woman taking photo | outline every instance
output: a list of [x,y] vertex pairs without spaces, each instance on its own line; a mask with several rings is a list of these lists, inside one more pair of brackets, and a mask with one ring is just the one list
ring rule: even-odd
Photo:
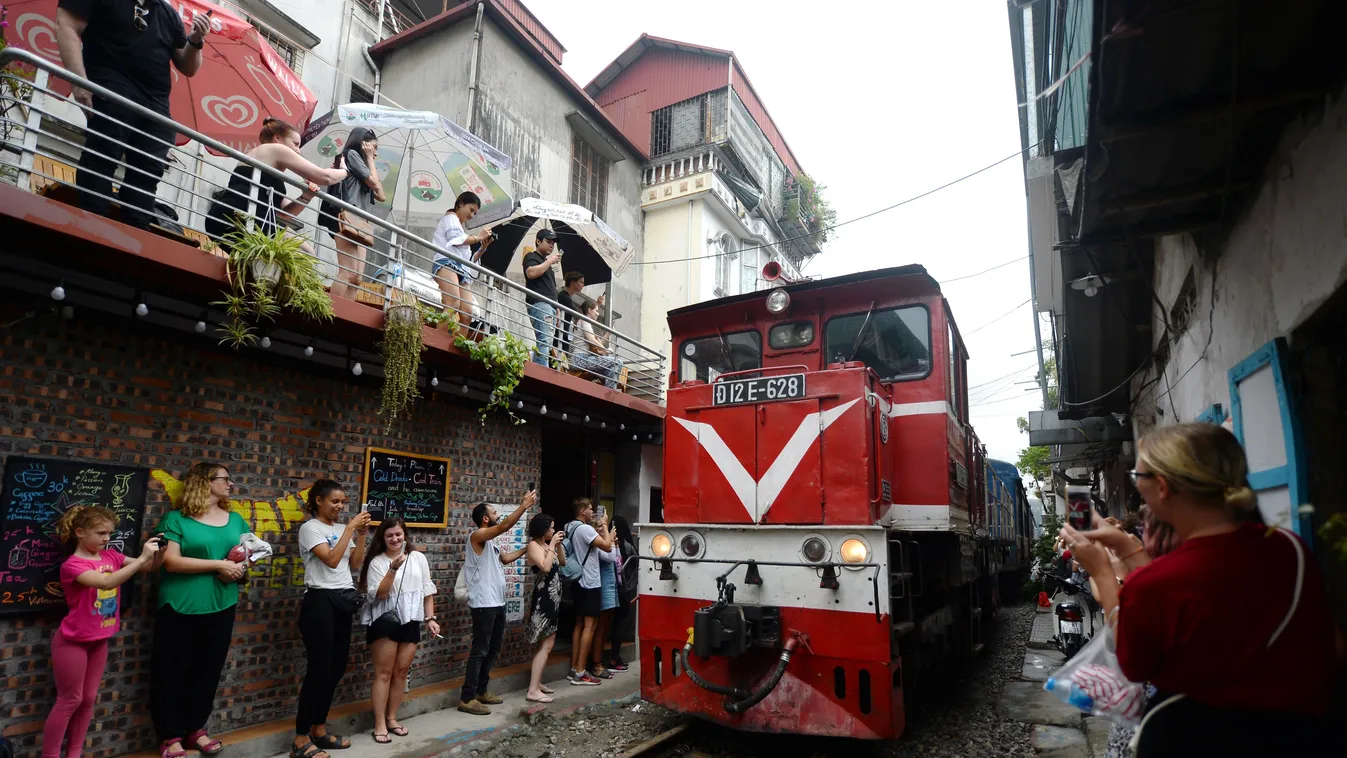
[[293,758],[317,758],[329,750],[350,748],[350,741],[338,735],[328,733],[326,723],[334,694],[347,666],[353,617],[358,605],[350,564],[363,562],[365,553],[364,537],[371,515],[362,511],[344,525],[337,521],[349,501],[338,482],[321,478],[309,489],[306,508],[311,517],[300,526],[298,540],[305,567],[305,590],[299,616],[299,627],[306,651],[307,668],[299,696],[295,735],[290,754]]
[[526,559],[534,578],[530,615],[528,625],[528,641],[538,645],[532,663],[530,683],[526,695],[526,701],[551,704],[553,691],[542,684],[542,674],[554,644],[559,622],[562,589],[559,568],[565,565],[564,551],[558,549],[565,535],[555,530],[553,517],[544,513],[539,513],[532,517],[528,526],[529,540]]
[[[342,152],[334,162],[333,169],[344,169],[347,175],[339,184],[335,195],[347,203],[372,215],[378,203],[387,200],[376,166],[377,138],[372,129],[357,127],[351,130]],[[365,272],[366,243],[341,232],[340,210],[336,206],[325,205],[319,223],[332,233],[336,245],[339,271],[330,288],[331,295],[354,299]],[[373,235],[373,226],[366,218],[347,213],[349,220],[369,234]]]
[[182,758],[186,748],[213,755],[223,751],[223,745],[208,735],[206,729],[232,638],[239,587],[246,574],[246,565],[228,560],[229,553],[249,529],[243,518],[229,509],[232,481],[226,468],[213,463],[197,463],[185,476],[181,495],[156,528],[166,542],[160,579],[151,664],[150,711],[164,758]]
[[[447,249],[451,255],[445,257],[437,252],[432,272],[442,293],[442,304],[457,313],[457,320],[465,327],[471,323],[473,298],[467,288],[477,275],[464,261],[479,262],[493,238],[489,229],[472,236],[466,232],[466,226],[480,209],[480,198],[472,191],[465,191],[456,197],[454,207],[441,218],[434,232],[432,241],[436,246]],[[474,244],[479,246],[475,254],[471,248]]]
[[620,630],[629,616],[634,612],[639,593],[638,581],[639,573],[639,561],[635,559],[636,554],[635,539],[629,522],[624,516],[614,516],[613,523],[617,539],[614,547],[620,552],[616,566],[618,605],[613,614],[610,648],[607,664],[609,669],[621,672],[629,670],[630,666],[620,656],[623,638]]
[[614,542],[608,551],[599,550],[596,554],[600,570],[600,615],[591,650],[592,667],[590,674],[600,679],[611,679],[614,674],[604,664],[604,649],[612,631],[615,612],[619,604],[616,569],[620,553],[616,538],[616,532],[607,513],[603,512],[597,517],[595,526],[598,534]]
[[421,628],[423,621],[431,635],[439,637],[440,629],[434,610],[434,600],[437,589],[431,578],[430,568],[424,553],[412,550],[408,542],[406,525],[400,517],[384,519],[375,532],[361,570],[360,587],[367,597],[362,614],[375,671],[371,689],[371,704],[375,722],[373,737],[377,744],[390,744],[390,735],[407,736],[410,732],[397,720],[397,713],[405,693],[404,685],[421,638]]
[[1334,689],[1334,632],[1321,573],[1305,545],[1292,532],[1248,522],[1257,505],[1248,484],[1245,455],[1233,434],[1214,424],[1194,423],[1156,429],[1138,442],[1134,482],[1155,517],[1172,527],[1178,546],[1153,562],[1141,541],[1095,517],[1093,530],[1081,533],[1068,526],[1061,531],[1075,559],[1094,577],[1114,576],[1113,555],[1127,572],[1123,582],[1097,581],[1098,600],[1114,626],[1118,661],[1129,681],[1150,683],[1157,691],[1135,737],[1137,758],[1204,755],[1251,756],[1320,752],[1329,742],[1322,722]]

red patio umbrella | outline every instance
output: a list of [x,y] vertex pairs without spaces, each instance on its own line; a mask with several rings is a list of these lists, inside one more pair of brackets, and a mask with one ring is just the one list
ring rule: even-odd
[[[250,23],[226,9],[201,0],[172,0],[170,4],[180,15],[188,32],[196,15],[211,12],[211,28],[205,40],[201,68],[194,77],[185,77],[172,67],[173,86],[169,102],[173,119],[241,151],[255,146],[262,121],[269,116],[288,122],[302,131],[312,115],[318,100]],[[4,3],[10,27],[6,36],[9,44],[42,56],[60,65],[61,60],[55,37],[57,0],[12,0]],[[60,94],[69,95],[69,82],[53,78],[48,87]],[[189,139],[179,134],[178,144],[186,144]]]

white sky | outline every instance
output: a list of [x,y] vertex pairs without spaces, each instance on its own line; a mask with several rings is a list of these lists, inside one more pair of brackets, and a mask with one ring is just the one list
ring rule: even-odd
[[[660,4],[617,0],[526,0],[526,5],[567,48],[564,68],[582,87],[642,33],[733,51],[803,168],[828,188],[826,195],[843,222],[909,198],[995,162],[1020,148],[1007,10],[1004,0],[870,0],[860,3],[769,2],[765,0],[689,0]],[[1016,259],[1020,261],[988,274],[944,286],[970,354],[970,399],[975,429],[993,457],[1013,462],[1028,440],[1016,429],[1015,418],[1040,407],[1039,394],[1031,383],[1037,367],[1033,353],[1010,357],[1034,347],[1031,306],[1025,305],[987,327],[979,329],[1029,299],[1025,195],[1021,160],[1013,159],[990,171],[903,207],[845,227],[805,271],[812,275],[829,276],[896,265],[922,264],[938,281],[970,274]]]

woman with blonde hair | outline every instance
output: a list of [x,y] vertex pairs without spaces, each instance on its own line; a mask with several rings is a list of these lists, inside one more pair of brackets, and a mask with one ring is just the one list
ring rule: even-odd
[[152,651],[150,709],[154,726],[160,738],[162,758],[182,758],[186,747],[210,756],[223,751],[223,745],[206,731],[219,681],[229,651],[240,584],[246,573],[246,566],[227,557],[249,528],[243,518],[230,510],[229,499],[233,483],[228,471],[216,463],[198,463],[188,471],[181,495],[157,527],[165,542]]
[[1178,545],[1167,555],[1151,560],[1142,541],[1095,517],[1094,529],[1082,533],[1067,526],[1061,531],[1076,559],[1095,577],[1111,576],[1115,557],[1127,572],[1124,583],[1097,581],[1098,599],[1114,628],[1119,664],[1130,681],[1151,683],[1157,692],[1134,740],[1137,758],[1202,755],[1263,756],[1302,750],[1313,755],[1327,742],[1323,722],[1334,688],[1334,632],[1322,576],[1304,544],[1293,532],[1248,522],[1257,502],[1248,484],[1245,455],[1234,435],[1218,425],[1195,423],[1156,429],[1138,442],[1136,469],[1130,473],[1154,518],[1171,527]]

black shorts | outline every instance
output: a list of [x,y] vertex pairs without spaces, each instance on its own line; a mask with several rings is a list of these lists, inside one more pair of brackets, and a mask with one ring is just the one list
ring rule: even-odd
[[381,639],[387,639],[399,643],[409,643],[418,644],[421,640],[421,621],[412,621],[399,624],[395,616],[386,613],[367,628],[367,645]]
[[574,612],[577,617],[597,617],[601,615],[601,588],[582,588],[578,582],[572,585],[572,597],[574,608]]

